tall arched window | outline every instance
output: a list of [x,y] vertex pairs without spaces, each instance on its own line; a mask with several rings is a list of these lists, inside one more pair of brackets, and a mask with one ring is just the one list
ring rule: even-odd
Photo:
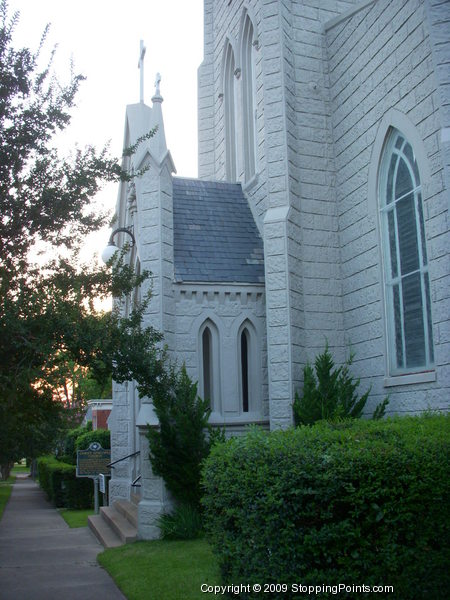
[[383,252],[389,364],[391,374],[411,373],[430,368],[434,364],[429,277],[423,212],[421,183],[419,171],[412,147],[400,131],[393,129],[386,142],[381,161],[379,184],[379,201]]
[[255,132],[256,128],[255,115],[255,100],[254,96],[255,92],[254,43],[254,30],[252,22],[248,14],[245,13],[241,44],[242,58],[242,82],[243,92],[242,99],[243,105],[244,153],[244,164],[245,180],[248,181],[255,175],[256,169],[256,143]]
[[203,384],[203,390],[204,398],[211,401],[213,397],[213,377],[212,344],[212,337],[210,328],[206,326],[203,331],[202,338]]
[[203,398],[209,400],[212,412],[220,413],[221,409],[220,393],[221,387],[220,379],[219,334],[218,330],[214,322],[208,318],[201,326],[199,332],[199,395]]
[[237,171],[235,117],[235,61],[233,49],[231,43],[228,41],[225,48],[224,61],[224,70],[223,74],[224,92],[225,146],[225,155],[226,177],[227,181],[234,182],[237,178]]
[[255,416],[261,413],[262,406],[261,402],[262,398],[261,377],[262,373],[261,368],[261,360],[259,336],[255,327],[250,319],[246,319],[241,324],[237,332],[237,343],[239,399],[239,412],[243,415],[251,414]]
[[241,345],[241,386],[242,408],[242,412],[246,413],[249,412],[249,372],[250,366],[249,362],[250,344],[250,336],[247,328],[244,328],[241,334],[240,347]]

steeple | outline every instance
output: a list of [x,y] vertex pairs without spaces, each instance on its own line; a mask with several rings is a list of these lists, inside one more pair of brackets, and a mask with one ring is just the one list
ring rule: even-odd
[[140,137],[144,136],[151,130],[156,129],[155,135],[140,144],[132,158],[132,162],[136,171],[142,167],[142,163],[146,160],[146,155],[150,155],[157,165],[162,165],[163,162],[168,161],[168,168],[171,173],[176,172],[174,164],[166,143],[164,123],[162,112],[162,104],[163,100],[160,90],[161,75],[157,73],[155,81],[155,92],[152,98],[152,108],[144,103],[143,80],[143,72],[145,49],[141,40],[141,52],[138,66],[141,71],[140,94],[140,102],[127,106],[126,129],[126,146],[133,145]]
[[[152,99],[152,127],[157,127],[157,133],[150,141],[150,146],[153,156],[162,162],[163,158],[168,154],[165,135],[164,122],[162,112],[162,106],[163,98],[161,95],[160,88],[161,76],[158,72],[155,79],[155,93]],[[175,170],[174,165],[172,170]]]

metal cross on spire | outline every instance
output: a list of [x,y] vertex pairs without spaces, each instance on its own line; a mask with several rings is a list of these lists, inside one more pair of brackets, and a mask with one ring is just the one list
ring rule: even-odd
[[140,40],[140,55],[138,65],[139,70],[140,68],[140,102],[143,103],[144,101],[144,59],[146,51],[143,40]]

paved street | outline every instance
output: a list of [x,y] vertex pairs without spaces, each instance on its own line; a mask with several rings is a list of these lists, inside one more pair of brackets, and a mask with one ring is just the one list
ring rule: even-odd
[[50,505],[41,489],[29,478],[17,478],[0,524],[0,600],[98,600],[102,598],[109,600],[126,600],[106,571],[97,564],[96,557],[103,549],[94,536],[87,528],[70,529],[56,510]]

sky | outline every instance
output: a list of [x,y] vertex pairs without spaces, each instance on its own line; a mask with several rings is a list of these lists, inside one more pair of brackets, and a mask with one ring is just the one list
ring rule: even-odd
[[[53,46],[57,44],[54,67],[57,77],[63,82],[69,80],[71,60],[74,65],[74,72],[83,74],[86,78],[81,87],[69,129],[57,140],[62,153],[76,145],[82,147],[90,143],[101,149],[109,139],[112,156],[121,157],[126,105],[140,101],[140,73],[138,66],[141,38],[146,48],[144,67],[144,101],[151,106],[156,72],[161,74],[161,94],[164,100],[162,105],[167,145],[172,155],[178,176],[197,177],[197,70],[203,58],[203,0],[32,0],[9,0],[9,14],[20,10],[20,18],[14,34],[14,47],[37,48],[43,31],[48,22],[51,26],[43,56],[47,58]],[[118,186],[100,192],[98,204],[114,210]]]

